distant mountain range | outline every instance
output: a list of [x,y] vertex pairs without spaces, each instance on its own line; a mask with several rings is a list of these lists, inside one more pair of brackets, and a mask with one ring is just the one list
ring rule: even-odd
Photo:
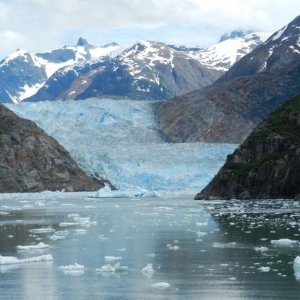
[[0,103],[17,103],[35,94],[56,71],[63,67],[70,66],[78,63],[83,64],[88,61],[87,69],[91,60],[96,60],[101,57],[101,59],[120,47],[115,43],[100,47],[96,47],[88,44],[86,40],[80,38],[75,46],[66,46],[60,49],[53,50],[48,52],[36,53],[30,53],[24,50],[18,50],[7,57],[0,62]]
[[12,102],[29,101],[82,99],[90,97],[95,97],[127,98],[137,100],[166,100],[171,97],[189,92],[210,85],[226,72],[237,61],[264,41],[270,33],[240,33],[233,33],[226,39],[213,46],[202,49],[198,47],[190,48],[183,46],[178,46],[149,41],[140,41],[113,58],[111,54],[120,47],[115,43],[100,47],[92,46],[85,40],[80,38],[75,46],[66,46],[61,49],[40,53],[29,53],[20,49],[0,62],[0,102],[8,103]]
[[193,91],[180,97],[174,97],[163,104],[160,110],[160,123],[163,133],[173,141],[178,142],[222,142],[241,143],[250,133],[254,127],[264,119],[277,107],[282,104],[288,99],[300,93],[300,15],[290,23],[273,34],[262,44],[246,55],[237,62],[222,76],[212,85],[203,89]]

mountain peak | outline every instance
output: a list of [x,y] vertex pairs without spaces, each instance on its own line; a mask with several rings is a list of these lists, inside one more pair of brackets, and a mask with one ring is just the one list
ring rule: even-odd
[[78,40],[77,45],[78,46],[84,46],[88,45],[88,44],[87,40],[82,38],[81,36]]
[[253,32],[252,30],[235,30],[231,32],[226,32],[226,33],[222,35],[219,41],[219,43],[224,41],[228,39],[239,38],[237,37],[242,37],[249,34]]

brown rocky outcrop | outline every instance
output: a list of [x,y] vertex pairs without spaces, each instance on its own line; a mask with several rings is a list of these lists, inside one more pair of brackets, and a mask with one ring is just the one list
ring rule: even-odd
[[226,163],[214,178],[195,198],[196,200],[205,199],[251,199],[282,198],[286,199],[295,198],[300,198],[300,94],[287,102],[281,107],[276,110],[262,123],[258,126],[238,149],[233,154],[228,156]]
[[65,189],[67,191],[98,190],[104,186],[102,182],[89,178],[78,166],[68,153],[56,140],[49,136],[33,122],[19,117],[2,105],[0,103],[0,192],[36,192],[46,190],[52,191]]

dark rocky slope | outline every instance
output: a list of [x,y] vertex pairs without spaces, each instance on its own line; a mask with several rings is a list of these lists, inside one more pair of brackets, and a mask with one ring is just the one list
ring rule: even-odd
[[64,189],[67,191],[97,190],[104,186],[102,182],[91,179],[83,172],[73,160],[65,149],[55,140],[38,127],[34,122],[20,118],[4,106],[0,104],[0,192],[36,192],[46,190],[60,190]]
[[274,111],[267,119],[258,126],[238,149],[233,154],[228,156],[226,163],[214,178],[195,198],[196,200],[203,199],[251,199],[274,198],[300,198],[300,94],[287,102],[282,106]]
[[253,129],[277,107],[281,105],[290,98],[300,93],[300,56],[299,59],[283,67],[268,71],[262,72],[254,76],[241,77],[221,83],[215,84],[202,90],[197,90],[180,97],[174,97],[163,104],[159,110],[160,126],[164,134],[174,142],[212,142],[239,143],[243,142]]
[[300,45],[298,41],[300,37],[300,16],[273,35],[264,43],[238,61],[233,67],[214,84],[201,90],[197,90],[179,97],[174,97],[163,104],[159,111],[160,125],[163,133],[174,142],[217,142],[240,143],[248,136],[253,129],[277,107],[281,105],[290,98],[300,93]]

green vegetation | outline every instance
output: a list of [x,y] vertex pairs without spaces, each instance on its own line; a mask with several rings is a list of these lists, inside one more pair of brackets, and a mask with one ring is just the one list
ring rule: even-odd
[[264,162],[263,160],[258,160],[256,161],[255,161],[247,163],[226,163],[224,167],[226,174],[229,170],[232,175],[241,176],[248,176],[250,171],[252,171],[257,172]]
[[250,138],[258,138],[265,137],[276,134],[281,136],[288,140],[288,141],[293,143],[300,144],[300,127],[297,123],[297,119],[300,114],[300,94],[299,96],[294,97],[285,103],[285,104],[278,108],[272,113],[269,116],[263,124],[264,124],[263,128],[254,133],[250,135]]

